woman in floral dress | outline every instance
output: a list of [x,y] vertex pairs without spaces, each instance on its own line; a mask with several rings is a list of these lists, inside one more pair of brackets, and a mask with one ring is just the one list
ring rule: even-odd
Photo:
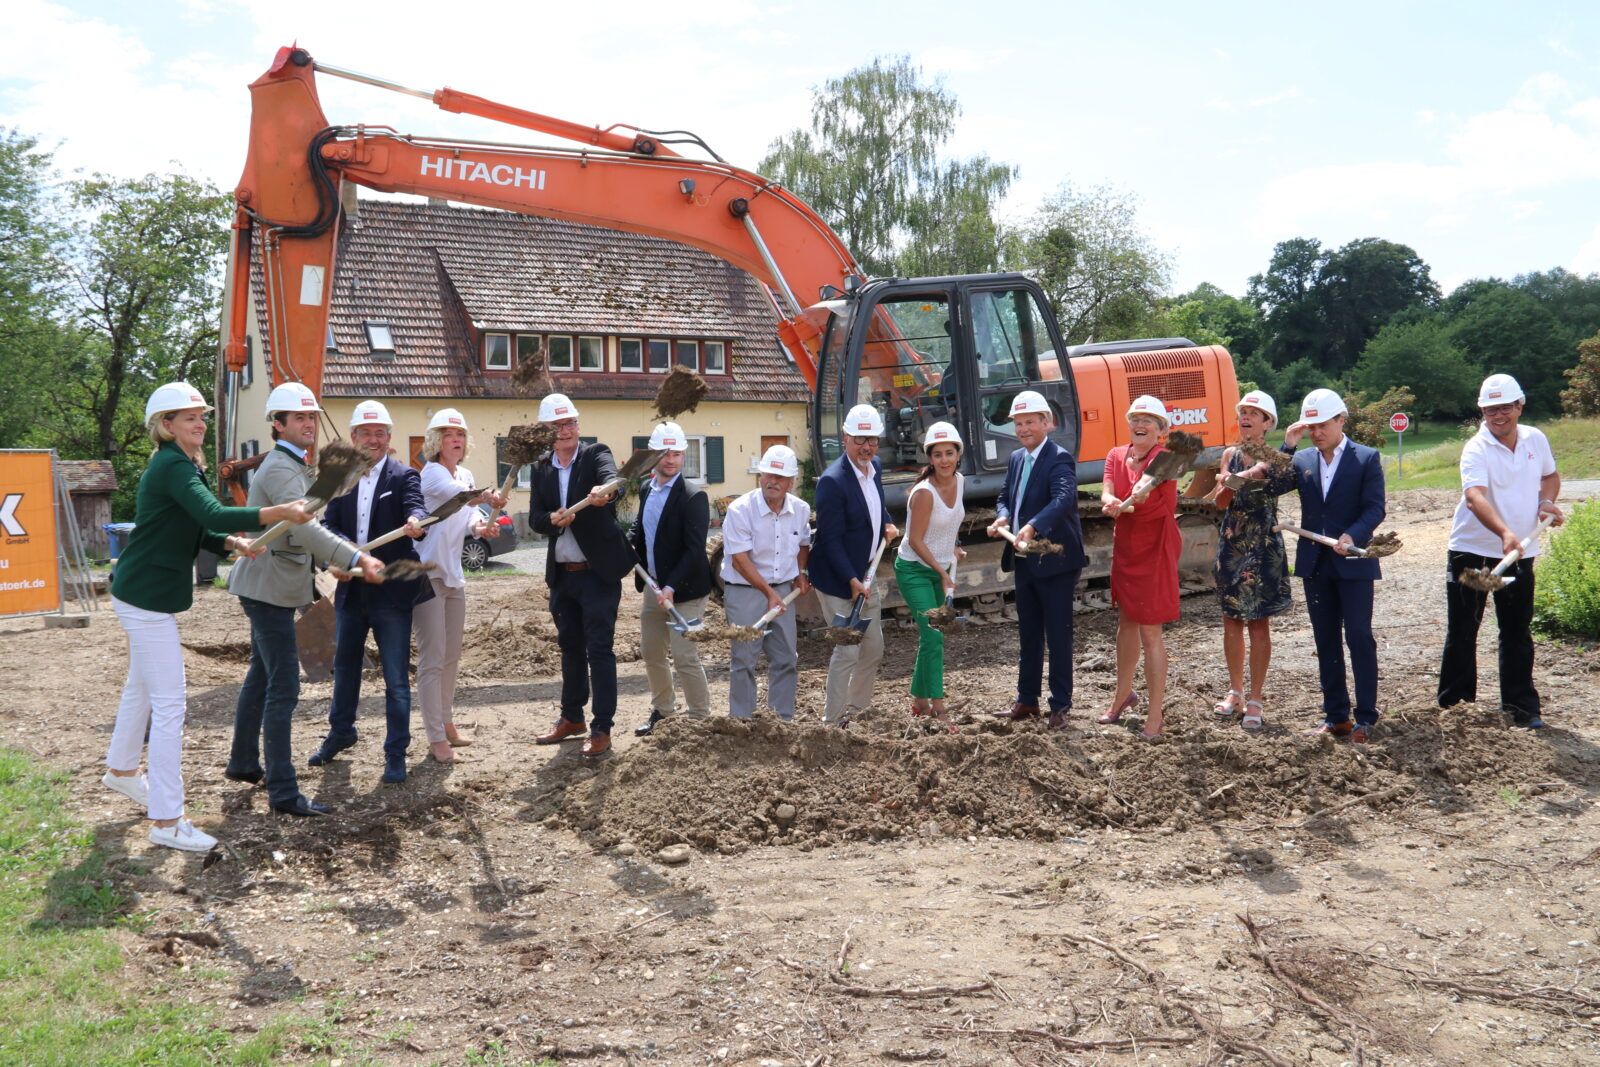
[[[1232,492],[1220,483],[1211,498],[1219,504],[1221,526],[1214,574],[1224,622],[1224,649],[1231,689],[1214,707],[1218,718],[1230,718],[1243,711],[1242,728],[1253,733],[1263,728],[1263,686],[1271,656],[1270,618],[1289,609],[1291,601],[1286,550],[1281,533],[1276,533],[1277,497],[1296,488],[1293,465],[1253,462],[1238,446],[1225,450],[1221,466],[1225,473],[1242,475],[1249,484]],[[1244,396],[1237,406],[1242,443],[1264,447],[1266,432],[1277,424],[1277,412],[1271,395],[1255,390]],[[1244,691],[1246,631],[1249,636],[1249,698]]]

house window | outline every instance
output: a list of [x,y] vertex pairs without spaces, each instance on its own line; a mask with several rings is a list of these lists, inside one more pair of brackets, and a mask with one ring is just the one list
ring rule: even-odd
[[636,338],[621,338],[619,342],[619,370],[625,372],[639,372],[643,370],[643,342]]
[[517,338],[516,357],[518,366],[524,365],[530,361],[535,360],[540,352],[541,340],[540,335],[528,334],[520,334]]
[[697,342],[680,340],[675,342],[676,363],[692,371],[699,371],[699,347]]
[[574,371],[573,339],[569,336],[553,336],[547,337],[546,346],[548,361],[548,368],[552,371]]
[[687,437],[687,445],[683,472],[686,477],[697,480],[703,480],[705,467],[705,459],[706,437],[696,435]]
[[670,369],[671,347],[670,342],[663,340],[650,340],[648,344],[648,368],[651,373],[665,373]]
[[369,345],[370,353],[375,356],[394,356],[395,350],[391,328],[387,322],[368,320],[364,323]]
[[705,341],[702,346],[705,373],[726,374],[726,346],[724,342],[716,341]]
[[579,337],[578,342],[579,369],[583,371],[605,371],[604,343],[601,337]]
[[490,333],[485,335],[484,363],[485,371],[507,371],[511,370],[510,335],[503,333]]

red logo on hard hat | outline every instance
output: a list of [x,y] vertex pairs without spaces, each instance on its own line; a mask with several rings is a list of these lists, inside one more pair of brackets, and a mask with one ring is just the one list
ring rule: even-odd
[[1502,392],[1497,390],[1498,391],[1492,391],[1488,394],[1489,398],[1494,399],[1502,397]]
[[1318,413],[1316,409],[1307,409],[1303,414],[1309,417],[1316,417]]
[[871,426],[871,422],[858,422],[857,428],[861,430],[870,430]]
[[310,397],[301,397],[301,403],[302,407],[314,407],[315,403],[314,398]]
[[568,408],[564,406],[559,406],[555,408],[556,414],[565,414],[568,412]]
[[367,411],[362,414],[364,419],[372,420],[378,418],[378,413],[374,411]]
[[460,418],[452,416],[453,417],[448,417],[448,421],[453,425],[461,425],[462,421]]

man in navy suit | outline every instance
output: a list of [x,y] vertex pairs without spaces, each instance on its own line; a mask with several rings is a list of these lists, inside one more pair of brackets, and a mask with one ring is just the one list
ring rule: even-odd
[[[1385,480],[1379,451],[1352,441],[1344,434],[1347,408],[1341,397],[1330,389],[1316,389],[1305,396],[1298,421],[1285,431],[1285,448],[1292,449],[1307,432],[1314,446],[1293,453],[1305,530],[1335,538],[1339,543],[1334,549],[1300,537],[1293,572],[1302,579],[1316,646],[1325,721],[1315,732],[1366,744],[1378,721],[1377,696],[1378,664],[1372,625],[1374,582],[1382,576],[1378,560],[1351,555],[1351,547],[1365,547],[1386,515]],[[1343,646],[1348,645],[1356,693],[1353,725]]]
[[1009,544],[1002,555],[1002,570],[1013,571],[1020,643],[1016,699],[1000,717],[1016,720],[1039,717],[1045,647],[1049,648],[1049,727],[1064,731],[1072,703],[1073,599],[1081,570],[1087,563],[1077,505],[1076,459],[1049,438],[1055,415],[1043,395],[1027,389],[1014,398],[1009,412],[1021,447],[1012,453],[997,505],[997,517],[988,530],[990,537],[1000,537],[999,529],[1015,527],[1018,546],[1043,538],[1063,547],[1061,555],[1016,554]]
[[[396,784],[405,781],[411,702],[409,671],[413,606],[434,596],[429,581],[421,577],[372,585],[341,582],[335,600],[336,637],[329,733],[309,762],[314,767],[330,762],[336,754],[355,745],[357,739],[356,720],[368,632],[375,638],[386,687],[385,783]],[[373,463],[354,489],[329,503],[322,521],[331,529],[359,546],[403,525],[409,534],[373,551],[384,564],[419,559],[411,540],[426,535],[419,522],[427,516],[418,472],[388,456],[393,422],[381,402],[369,400],[355,406],[350,425],[351,442]]]
[[883,653],[883,635],[880,618],[881,593],[868,572],[881,544],[894,539],[900,531],[888,519],[883,492],[880,462],[875,458],[884,424],[877,409],[863,403],[848,411],[841,437],[843,454],[824,471],[817,483],[814,512],[819,520],[808,563],[808,579],[816,589],[825,621],[850,612],[855,599],[866,598],[861,614],[870,624],[860,645],[836,645],[830,660],[823,722],[840,725],[869,706]]

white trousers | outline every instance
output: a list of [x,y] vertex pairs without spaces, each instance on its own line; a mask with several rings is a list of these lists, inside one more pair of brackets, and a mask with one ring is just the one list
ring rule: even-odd
[[184,814],[184,789],[181,765],[186,702],[186,679],[176,615],[138,608],[112,597],[112,607],[129,640],[129,667],[106,759],[110,769],[120,771],[138,770],[148,726],[149,735],[147,771],[149,791],[148,817],[153,820],[176,819]]
[[415,606],[413,610],[413,629],[418,649],[418,661],[415,692],[429,744],[447,741],[446,724],[454,725],[453,706],[465,624],[465,588],[447,586],[441,578],[430,577],[434,598]]

